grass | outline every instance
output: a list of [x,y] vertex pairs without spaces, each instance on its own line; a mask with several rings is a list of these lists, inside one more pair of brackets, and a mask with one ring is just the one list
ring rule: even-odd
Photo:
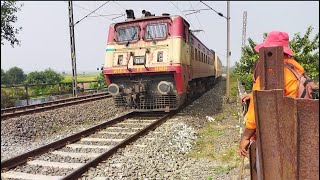
[[[85,81],[92,81],[96,80],[96,77],[100,74],[98,73],[96,74],[87,74],[83,75],[79,74],[77,76],[77,80],[78,82]],[[64,78],[63,82],[72,82],[72,75],[64,75],[63,74]]]
[[[193,149],[189,152],[188,156],[192,158],[199,159],[208,159],[215,162],[218,164],[211,168],[214,174],[221,174],[226,173],[239,166],[240,164],[240,158],[238,152],[238,142],[233,142],[234,137],[236,133],[237,129],[230,129],[230,127],[235,127],[239,117],[238,116],[237,108],[235,108],[234,103],[237,99],[237,77],[231,74],[230,82],[231,94],[229,103],[223,104],[223,111],[215,115],[214,122],[209,122],[206,126],[199,130],[197,139]],[[207,179],[212,179],[212,177],[208,175]]]
[[233,73],[231,73],[230,78],[230,94],[232,98],[236,98],[237,96],[238,91],[237,82],[237,76]]
[[237,164],[233,163],[234,164],[220,165],[212,167],[212,170],[217,174],[222,174],[226,173],[235,168],[238,166]]

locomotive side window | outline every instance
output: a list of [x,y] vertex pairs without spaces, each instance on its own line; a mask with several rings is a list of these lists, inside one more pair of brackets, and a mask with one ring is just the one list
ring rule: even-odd
[[198,61],[198,55],[196,47],[195,49],[194,47],[195,51],[195,60]]
[[192,46],[191,48],[191,61],[195,60],[194,59],[194,50]]
[[201,54],[201,61],[204,62],[204,55],[202,51]]
[[130,27],[125,27],[117,29],[117,41],[119,42],[123,42],[137,40],[138,38],[139,31],[139,27],[137,26],[128,26]]
[[146,26],[145,35],[145,37],[147,40],[158,39],[166,38],[167,36],[167,25],[166,23],[162,23],[160,24],[151,24]]

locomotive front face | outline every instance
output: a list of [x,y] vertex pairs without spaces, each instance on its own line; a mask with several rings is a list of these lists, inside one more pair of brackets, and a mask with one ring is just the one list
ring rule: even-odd
[[[112,94],[117,106],[126,106],[138,110],[160,110],[177,109],[180,104],[180,101],[185,92],[184,80],[181,80],[182,75],[181,64],[181,59],[186,60],[187,55],[182,53],[183,49],[187,47],[183,39],[179,38],[173,38],[172,35],[176,33],[171,29],[176,29],[175,24],[170,17],[154,18],[151,17],[140,20],[135,20],[116,24],[111,26],[109,30],[108,43],[106,51],[106,58],[104,71],[110,94]],[[186,58],[181,58],[183,56]]]

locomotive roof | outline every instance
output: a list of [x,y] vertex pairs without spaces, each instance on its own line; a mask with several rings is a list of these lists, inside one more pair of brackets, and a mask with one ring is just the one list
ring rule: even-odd
[[171,18],[169,19],[174,19],[178,17],[180,17],[190,26],[188,22],[182,17],[178,15],[174,15],[170,16],[150,16],[139,18],[129,20],[116,23],[113,23],[110,25],[114,27],[116,25],[130,23],[134,22],[138,22],[148,20],[166,19]]

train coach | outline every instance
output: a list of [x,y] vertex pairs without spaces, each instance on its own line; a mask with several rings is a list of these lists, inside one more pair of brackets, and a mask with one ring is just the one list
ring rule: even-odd
[[180,16],[171,16],[168,14],[162,14],[162,16],[156,16],[147,11],[143,11],[144,16],[141,18],[135,18],[133,10],[126,10],[127,16],[127,21],[111,24],[109,28],[105,60],[103,71],[110,94],[113,95],[116,106],[123,106],[131,108],[136,111],[166,111],[175,110],[189,98],[202,93],[207,89],[213,86],[217,80],[221,77],[221,62],[215,51],[209,49],[189,30],[190,26],[188,22]]

